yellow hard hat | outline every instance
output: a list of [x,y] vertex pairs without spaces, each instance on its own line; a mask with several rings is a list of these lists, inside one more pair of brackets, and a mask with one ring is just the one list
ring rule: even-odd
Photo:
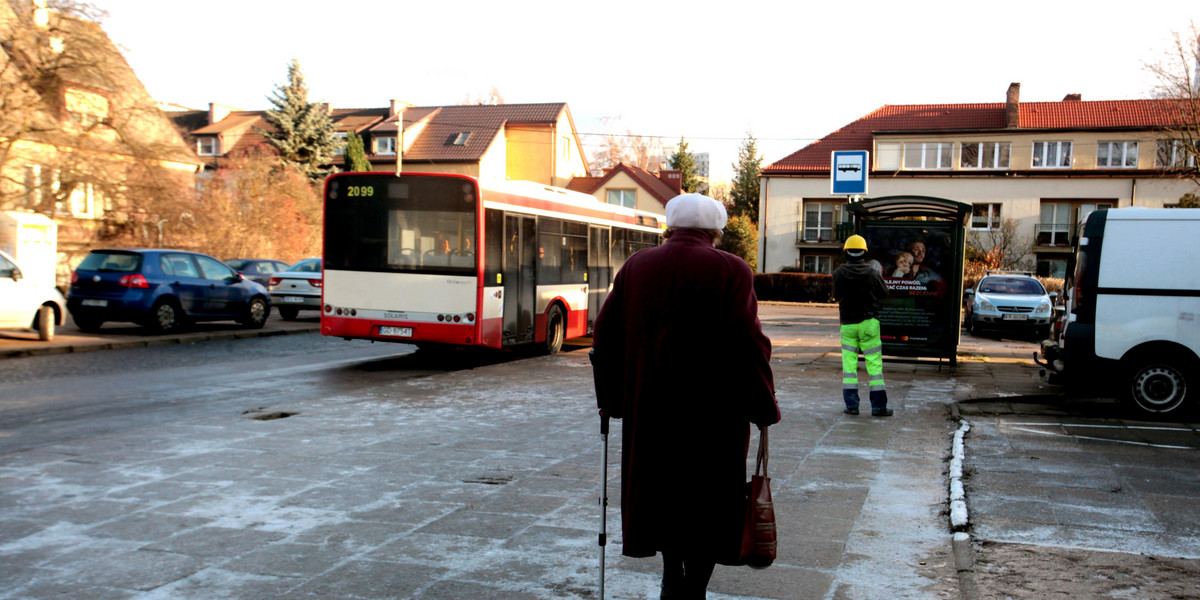
[[855,250],[859,250],[866,251],[868,248],[865,239],[859,235],[851,235],[846,241],[843,248],[844,251]]

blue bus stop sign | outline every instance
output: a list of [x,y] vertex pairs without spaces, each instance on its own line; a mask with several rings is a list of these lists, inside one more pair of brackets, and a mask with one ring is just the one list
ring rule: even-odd
[[833,151],[831,158],[831,193],[835,195],[866,195],[868,187],[868,151],[863,150],[859,151]]

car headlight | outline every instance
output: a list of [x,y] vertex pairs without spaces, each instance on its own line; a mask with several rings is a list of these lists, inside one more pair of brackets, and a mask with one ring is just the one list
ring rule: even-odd
[[992,311],[996,311],[995,306],[987,300],[979,299],[979,306],[981,310]]
[[1040,304],[1037,309],[1036,312],[1040,314],[1047,314],[1051,312],[1051,305],[1048,301]]

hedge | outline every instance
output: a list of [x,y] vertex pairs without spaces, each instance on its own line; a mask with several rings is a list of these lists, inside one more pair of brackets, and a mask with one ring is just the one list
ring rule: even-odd
[[813,302],[822,303],[833,302],[832,293],[832,275],[807,273],[781,272],[755,274],[754,283],[755,292],[759,301]]

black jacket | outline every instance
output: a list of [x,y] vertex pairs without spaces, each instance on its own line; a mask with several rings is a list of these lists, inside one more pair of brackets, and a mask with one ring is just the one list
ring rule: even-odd
[[862,260],[855,260],[844,264],[833,273],[833,294],[839,303],[839,315],[841,324],[855,324],[877,316],[880,309],[880,301],[888,295],[886,286],[880,273],[874,269],[872,265]]

